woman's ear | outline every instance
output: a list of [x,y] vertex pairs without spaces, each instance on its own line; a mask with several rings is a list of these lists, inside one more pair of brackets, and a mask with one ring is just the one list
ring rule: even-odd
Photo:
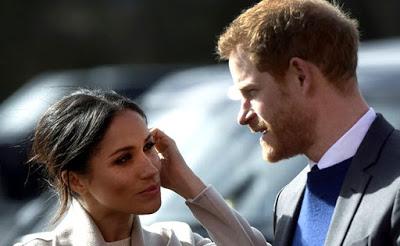
[[61,175],[63,181],[65,185],[69,186],[72,191],[80,195],[83,195],[87,191],[85,183],[83,177],[72,171],[63,171]]

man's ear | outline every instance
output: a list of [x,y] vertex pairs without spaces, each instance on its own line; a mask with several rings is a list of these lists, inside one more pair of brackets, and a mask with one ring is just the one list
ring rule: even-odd
[[289,70],[291,74],[291,78],[296,84],[301,91],[305,94],[311,94],[314,88],[313,73],[313,69],[314,67],[310,63],[303,59],[296,57],[292,57],[289,62]]
[[87,191],[86,187],[85,183],[86,184],[82,176],[72,171],[63,171],[61,175],[63,181],[65,185],[69,186],[72,191],[80,195],[82,195]]

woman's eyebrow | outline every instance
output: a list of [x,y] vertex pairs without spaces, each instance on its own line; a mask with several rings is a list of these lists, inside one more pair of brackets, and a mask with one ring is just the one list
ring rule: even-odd
[[109,157],[111,157],[116,154],[120,152],[129,150],[134,149],[134,146],[124,146],[126,147],[122,147],[118,149],[111,154],[110,155]]
[[[115,155],[120,152],[130,150],[135,148],[134,146],[130,145],[128,146],[126,146],[119,148],[113,152],[113,153],[108,156],[111,157]],[[150,138],[151,140],[152,136],[149,132],[149,135],[145,138],[144,143],[148,142]]]

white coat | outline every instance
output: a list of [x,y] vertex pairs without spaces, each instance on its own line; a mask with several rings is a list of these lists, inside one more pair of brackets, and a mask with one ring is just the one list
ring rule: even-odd
[[[263,236],[258,230],[250,227],[246,220],[245,220],[227,205],[223,199],[211,185],[201,192],[199,196],[192,200],[186,201],[187,205],[194,215],[202,224],[207,229],[212,240],[203,237],[193,232],[187,224],[180,222],[171,222],[157,223],[147,227],[142,227],[138,216],[135,216],[133,227],[131,234],[131,246],[191,246],[209,246],[213,245],[228,246],[267,245]],[[23,237],[21,241],[13,246],[104,246],[105,242],[99,230],[89,215],[82,207],[79,202],[74,201],[67,214],[53,231],[31,234]]]

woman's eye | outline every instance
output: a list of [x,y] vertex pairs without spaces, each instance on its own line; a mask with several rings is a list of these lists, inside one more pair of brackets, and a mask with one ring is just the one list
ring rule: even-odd
[[151,141],[147,142],[144,146],[144,151],[147,151],[153,148],[155,144],[153,141]]
[[126,154],[125,154],[116,159],[115,162],[117,164],[123,164],[130,160],[131,158],[132,160],[132,155],[128,153]]

